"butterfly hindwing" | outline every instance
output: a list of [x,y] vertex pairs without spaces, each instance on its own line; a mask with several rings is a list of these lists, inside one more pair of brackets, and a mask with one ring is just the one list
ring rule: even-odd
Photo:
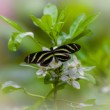
[[67,53],[59,53],[55,52],[54,55],[55,59],[59,60],[60,61],[64,62],[70,59],[70,55]]

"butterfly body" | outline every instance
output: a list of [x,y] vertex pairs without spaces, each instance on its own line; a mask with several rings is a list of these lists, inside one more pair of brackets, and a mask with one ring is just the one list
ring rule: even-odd
[[51,46],[50,51],[41,51],[33,53],[27,56],[24,61],[27,63],[40,64],[42,66],[48,66],[49,64],[53,59],[54,57],[55,59],[55,61],[59,61],[64,62],[70,59],[70,54],[75,52],[79,50],[80,48],[81,47],[77,44],[66,44],[68,45],[64,45],[57,47],[59,48],[53,49]]

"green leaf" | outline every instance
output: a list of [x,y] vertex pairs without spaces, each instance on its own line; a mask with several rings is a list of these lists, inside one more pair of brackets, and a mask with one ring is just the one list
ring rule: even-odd
[[32,64],[22,63],[19,65],[22,66],[33,68],[38,70],[39,68],[36,64]]
[[88,30],[83,31],[82,33],[75,37],[72,41],[74,42],[79,39],[86,36],[90,36],[92,33],[92,31],[88,29]]
[[100,14],[101,13],[97,13],[99,14],[93,15],[89,17],[83,22],[82,27],[85,28],[86,27],[96,19]]
[[84,78],[85,77],[87,79],[89,80],[87,81],[93,82],[91,83],[96,84],[96,81],[94,77],[90,74],[85,74]]
[[40,95],[34,94],[33,94],[29,92],[24,88],[23,88],[19,85],[16,83],[12,81],[8,81],[1,84],[1,89],[3,93],[8,93],[12,92],[16,90],[21,90],[26,94],[30,96],[44,99],[45,97]]
[[88,25],[89,27],[90,23],[91,23],[100,15],[98,14],[91,16],[86,19],[80,26],[74,36],[75,37],[82,33],[85,29],[85,27],[86,29]]
[[64,24],[65,13],[65,9],[61,11],[60,15],[59,15],[56,23],[54,27],[54,29],[58,34],[60,32]]
[[24,37],[30,36],[30,37],[34,38],[34,36],[32,32],[28,32],[20,33],[14,32],[10,38],[8,44],[8,46],[9,50],[14,51],[16,51],[19,47]]
[[11,81],[6,81],[8,82],[2,83],[1,89],[3,93],[9,93],[16,90],[22,89],[21,86],[17,85],[15,82]]
[[20,32],[24,32],[24,29],[19,25],[13,21],[3,16],[0,16],[1,20],[2,19],[10,25],[16,29]]
[[54,26],[53,31],[55,38],[56,42],[57,42],[59,38],[57,37],[59,37],[59,33],[61,33],[61,31],[65,23],[69,17],[69,13],[67,16],[67,7],[63,9],[60,13],[57,20],[56,24]]
[[48,34],[49,33],[51,32],[52,24],[52,19],[50,15],[45,15],[41,18],[43,25],[44,23],[45,28]]
[[39,27],[43,30],[45,31],[46,29],[45,30],[45,25],[43,24],[41,19],[34,17],[36,16],[31,15],[31,18],[34,24]]
[[85,14],[81,14],[83,15],[78,16],[74,21],[70,27],[69,32],[70,37],[73,38],[75,33],[76,32],[78,28],[84,20],[85,18]]
[[[72,40],[74,37],[75,32],[77,31],[79,27],[82,23],[83,21],[84,23],[85,15],[83,14],[79,16],[78,16],[73,23],[70,28],[68,36],[65,32],[64,34],[64,32],[59,35],[57,42],[58,45],[61,45],[70,43],[74,40]],[[78,36],[76,39],[77,39],[80,37]]]
[[52,19],[50,15],[45,15],[40,19],[36,18],[35,16],[31,15],[32,20],[35,25],[39,27],[45,32],[49,35],[50,39],[53,40],[54,38],[49,34],[53,31],[51,31],[52,27]]
[[46,5],[44,9],[44,13],[43,11],[44,15],[50,15],[52,18],[52,24],[54,25],[56,22],[58,14],[58,11],[56,6],[50,3]]
[[96,105],[96,99],[89,99],[84,102],[86,104],[91,104]]

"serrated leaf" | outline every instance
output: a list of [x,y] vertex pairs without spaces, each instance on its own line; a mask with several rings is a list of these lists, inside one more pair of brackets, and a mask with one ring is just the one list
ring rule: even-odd
[[2,92],[5,93],[9,93],[15,90],[23,89],[20,87],[22,86],[20,86],[14,82],[12,81],[8,81],[4,83],[3,83],[1,87]]
[[14,51],[16,51],[19,47],[24,37],[30,36],[30,37],[34,38],[34,34],[31,32],[18,33],[14,32],[10,38],[8,44],[8,46],[9,50]]
[[0,16],[1,19],[3,20],[16,29],[20,32],[24,32],[24,29],[19,25],[15,22],[3,16]]
[[52,24],[54,25],[56,22],[58,14],[58,11],[56,6],[50,3],[46,5],[44,9],[44,13],[43,11],[44,15],[50,15],[52,18]]
[[93,82],[91,83],[96,84],[96,81],[94,77],[90,74],[85,74],[84,78],[85,77],[87,79],[89,80],[87,81]]
[[81,14],[83,15],[78,16],[74,21],[70,27],[69,32],[70,37],[73,38],[75,33],[77,30],[79,26],[85,19],[85,14]]

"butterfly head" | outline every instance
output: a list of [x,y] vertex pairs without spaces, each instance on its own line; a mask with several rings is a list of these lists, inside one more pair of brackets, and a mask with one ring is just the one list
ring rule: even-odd
[[51,53],[52,52],[54,51],[52,46],[50,49]]

